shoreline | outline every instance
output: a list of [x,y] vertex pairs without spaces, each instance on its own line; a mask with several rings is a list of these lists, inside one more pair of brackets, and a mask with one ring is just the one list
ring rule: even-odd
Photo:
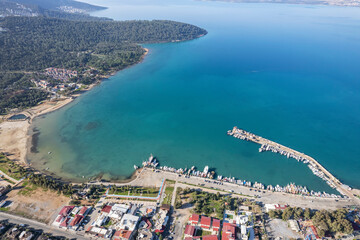
[[[89,85],[87,88],[79,93],[72,94],[71,96],[65,97],[55,101],[47,100],[38,105],[21,111],[16,113],[10,113],[1,117],[0,122],[0,152],[2,152],[11,160],[26,167],[31,167],[31,163],[27,162],[27,154],[31,147],[31,142],[32,134],[29,133],[33,120],[38,117],[51,113],[73,102],[78,97],[82,95],[82,94],[91,90],[96,86],[100,85],[102,81],[108,79],[121,71],[141,63],[149,52],[149,49],[143,48],[145,52],[137,63],[120,70],[112,72],[102,77],[101,80]],[[26,120],[12,121],[7,120],[11,115],[24,114],[29,117]],[[132,177],[125,179],[129,181],[133,180],[134,173],[130,176]],[[45,171],[39,169],[34,169],[41,173]]]

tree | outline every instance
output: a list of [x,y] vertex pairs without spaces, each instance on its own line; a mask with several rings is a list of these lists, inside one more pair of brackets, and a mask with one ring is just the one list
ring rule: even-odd
[[182,201],[181,200],[177,200],[175,203],[175,208],[178,209],[182,207]]
[[268,213],[269,217],[273,219],[276,218],[277,218],[276,212],[274,210],[270,210]]
[[307,207],[304,211],[304,215],[305,219],[309,219],[307,220],[311,219],[311,210],[308,208]]

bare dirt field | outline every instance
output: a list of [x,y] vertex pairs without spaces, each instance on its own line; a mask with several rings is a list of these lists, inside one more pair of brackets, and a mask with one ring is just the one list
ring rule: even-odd
[[290,239],[301,239],[302,237],[300,234],[293,231],[287,226],[287,222],[284,221],[280,219],[273,219],[269,221],[269,226],[271,230],[270,229],[269,235],[274,238],[279,237]]
[[70,200],[71,199],[63,195],[59,195],[57,192],[49,190],[46,191],[39,187],[30,186],[25,188],[21,189],[12,190],[8,195],[7,200],[13,202],[10,206],[9,212],[46,223],[48,223],[52,221],[63,206],[69,203]]

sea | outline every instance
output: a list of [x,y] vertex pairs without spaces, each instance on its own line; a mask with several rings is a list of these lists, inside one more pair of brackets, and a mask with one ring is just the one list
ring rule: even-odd
[[35,168],[47,171],[65,179],[80,181],[99,176],[109,180],[124,180],[132,175],[135,165],[140,165],[152,152],[163,166],[190,168],[194,165],[201,172],[207,165],[219,175],[272,185],[294,183],[315,191],[336,192],[322,180],[313,174],[306,164],[271,152],[259,153],[259,145],[230,137],[226,133],[235,126],[277,142],[313,157],[343,182],[360,189],[360,8],[324,6],[180,0],[110,0],[106,1],[89,0],[86,2],[109,7],[91,14],[95,16],[109,17],[118,20],[143,20],[166,19],[190,23],[206,29],[209,33],[201,38],[185,42],[142,45],[150,50],[143,62],[119,72],[59,110],[35,119],[31,131],[36,133],[36,153],[28,153],[27,158]]

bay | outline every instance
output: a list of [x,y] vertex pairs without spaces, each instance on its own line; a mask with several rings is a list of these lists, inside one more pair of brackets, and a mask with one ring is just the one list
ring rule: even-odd
[[134,164],[139,165],[152,153],[158,157],[161,165],[188,168],[194,165],[201,170],[207,164],[219,174],[270,184],[284,185],[291,182],[317,190],[333,192],[322,180],[313,175],[306,165],[273,153],[259,153],[257,145],[226,136],[226,132],[235,125],[312,156],[336,176],[349,185],[359,188],[360,152],[359,144],[360,128],[360,69],[358,65],[360,58],[360,9],[335,7],[269,4],[241,4],[199,1],[108,1],[104,3],[94,0],[89,3],[106,5],[110,8],[93,14],[119,20],[134,19],[168,19],[195,24],[208,30],[209,35],[189,42],[145,45],[151,51],[142,63],[120,72],[64,108],[35,120],[33,126],[40,131],[37,154],[28,153],[28,158],[36,168],[47,169],[64,178],[79,179],[100,174],[112,179],[124,179],[132,174]]

